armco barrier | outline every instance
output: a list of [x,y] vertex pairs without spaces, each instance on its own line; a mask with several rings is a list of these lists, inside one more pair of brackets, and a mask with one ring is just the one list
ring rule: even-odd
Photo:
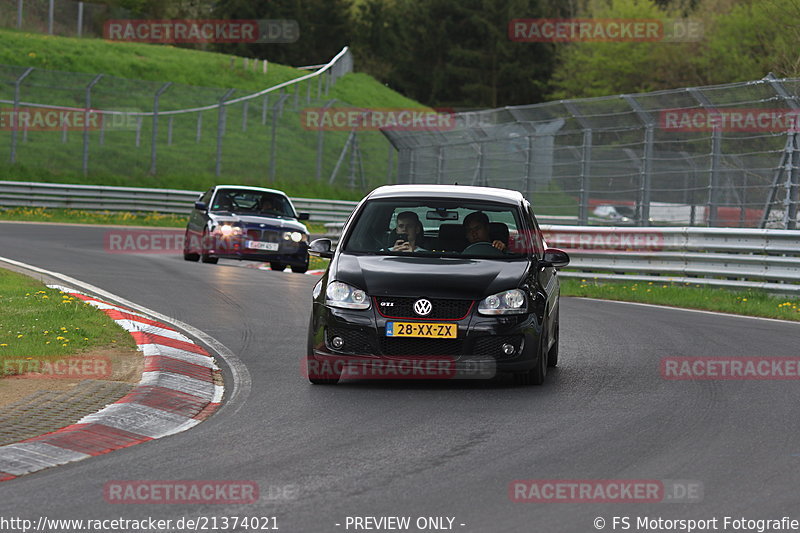
[[[0,207],[44,207],[95,210],[155,212],[163,213],[188,214],[202,192],[170,189],[157,189],[29,182],[0,181]],[[346,220],[357,202],[300,198],[290,198],[297,211],[310,213],[312,221],[328,222]]]
[[[567,268],[559,271],[562,278],[678,283],[744,289],[759,289],[776,293],[800,296],[800,230],[770,230],[727,228],[700,228],[690,227],[650,228],[541,225],[548,246],[565,250],[569,253],[571,260]],[[325,224],[328,237],[338,240],[342,227],[341,223]]]

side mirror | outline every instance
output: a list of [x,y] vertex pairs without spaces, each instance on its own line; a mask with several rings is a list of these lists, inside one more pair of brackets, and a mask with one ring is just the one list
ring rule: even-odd
[[310,243],[308,252],[311,255],[329,259],[333,258],[334,253],[331,250],[332,243],[331,239],[325,238],[321,238],[315,240]]
[[194,208],[201,211],[205,211],[207,210],[207,206],[204,202],[200,201],[196,201],[194,204]]
[[298,216],[298,220],[309,220],[310,218],[310,214],[308,213],[299,213]]
[[543,258],[540,262],[540,266],[560,268],[567,266],[570,260],[568,254],[561,250],[554,248],[549,248],[545,250]]

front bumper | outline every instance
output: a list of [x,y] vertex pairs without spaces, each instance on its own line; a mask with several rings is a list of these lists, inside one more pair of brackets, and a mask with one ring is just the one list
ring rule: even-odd
[[212,257],[267,262],[279,262],[297,266],[307,265],[308,261],[308,245],[305,241],[297,243],[290,241],[278,242],[278,250],[262,250],[247,247],[245,239],[234,237],[229,238],[216,238],[207,253]]
[[[388,318],[377,312],[374,305],[368,310],[333,309],[315,301],[309,335],[308,361],[312,364],[327,362],[329,366],[335,364],[342,368],[344,362],[359,368],[366,362],[407,361],[437,361],[447,365],[449,374],[440,377],[462,377],[491,378],[498,372],[523,372],[532,369],[538,363],[541,329],[541,320],[536,313],[495,317],[477,315],[474,304],[469,314],[458,320],[431,320],[426,322],[455,324],[457,328],[457,339],[423,339],[385,336],[386,323],[392,321],[420,322],[412,318]],[[503,353],[503,345],[512,345],[515,351],[510,354]],[[334,337],[340,338],[341,346],[334,348]]]

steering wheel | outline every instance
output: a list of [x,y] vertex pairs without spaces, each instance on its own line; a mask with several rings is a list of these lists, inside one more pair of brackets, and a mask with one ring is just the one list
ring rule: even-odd
[[496,248],[489,242],[477,242],[469,245],[463,250],[462,254],[491,255],[501,256],[505,255],[504,252]]

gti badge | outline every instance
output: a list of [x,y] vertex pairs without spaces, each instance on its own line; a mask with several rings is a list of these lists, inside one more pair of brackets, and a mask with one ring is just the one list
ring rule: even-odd
[[418,300],[414,302],[413,307],[415,313],[421,316],[426,316],[431,313],[432,309],[432,305],[430,301],[424,298]]

